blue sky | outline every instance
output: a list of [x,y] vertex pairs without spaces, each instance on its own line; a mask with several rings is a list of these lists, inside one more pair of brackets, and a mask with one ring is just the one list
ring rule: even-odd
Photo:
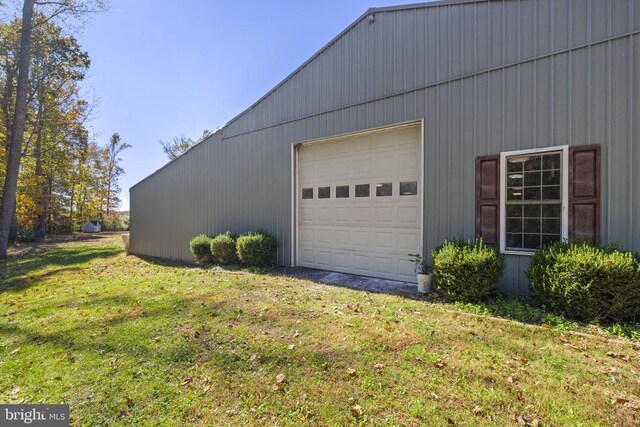
[[408,3],[412,1],[372,0],[255,1],[181,0],[147,1],[111,0],[112,7],[108,13],[92,16],[79,38],[82,47],[90,53],[92,65],[84,86],[99,99],[97,110],[91,125],[99,143],[105,143],[114,131],[133,147],[122,154],[126,174],[121,180],[123,204],[120,209],[129,209],[128,188],[167,162],[158,141],[182,134],[196,138],[205,129],[213,130],[223,125],[254,102],[328,42],[370,7]]

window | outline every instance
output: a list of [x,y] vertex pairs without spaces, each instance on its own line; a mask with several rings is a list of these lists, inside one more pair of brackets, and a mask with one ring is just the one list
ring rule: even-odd
[[318,198],[321,199],[325,199],[330,198],[330,193],[331,195],[330,188],[331,187],[319,187],[318,190]]
[[400,195],[402,196],[413,195],[417,195],[417,181],[411,181],[409,182],[400,182]]
[[530,253],[544,245],[567,238],[567,226],[566,209],[568,189],[566,175],[567,148],[564,147],[544,150],[529,150],[501,154],[501,165],[502,176],[501,185],[501,251]]
[[313,188],[303,188],[302,191],[302,199],[313,199]]
[[392,196],[392,183],[379,183],[377,184],[376,185],[376,195],[377,197],[386,196]]
[[355,197],[369,197],[370,195],[370,185],[368,184],[361,184],[355,186]]
[[336,186],[336,198],[348,198],[349,196],[349,186],[347,185],[343,186]]

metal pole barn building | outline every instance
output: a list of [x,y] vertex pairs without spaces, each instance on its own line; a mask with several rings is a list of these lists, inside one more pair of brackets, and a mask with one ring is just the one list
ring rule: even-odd
[[367,10],[361,17],[262,98],[209,137],[131,188],[130,251],[137,254],[190,261],[188,242],[194,235],[230,231],[238,233],[260,228],[274,233],[280,241],[277,263],[409,281],[416,281],[407,254],[418,251],[427,254],[447,238],[482,236],[506,254],[507,270],[500,287],[517,295],[529,292],[524,272],[533,249],[551,241],[576,237],[602,242],[618,242],[625,247],[640,251],[640,0],[455,0]]

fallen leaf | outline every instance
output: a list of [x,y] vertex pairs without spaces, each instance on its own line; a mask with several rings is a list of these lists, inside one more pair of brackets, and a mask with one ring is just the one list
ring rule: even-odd
[[475,407],[474,407],[472,411],[474,415],[475,415],[479,416],[484,414],[484,410],[481,407],[477,406]]
[[130,407],[134,406],[134,401],[130,397],[126,397],[126,403],[128,407]]
[[616,403],[619,404],[625,404],[629,402],[629,400],[625,398],[621,397],[617,397],[616,399]]
[[351,407],[351,412],[353,415],[357,417],[361,417],[363,414],[363,410],[361,406],[359,405],[355,405]]
[[185,377],[182,383],[181,382],[181,386],[185,386],[189,384],[190,382],[191,384],[192,378],[193,377]]
[[287,347],[291,350],[293,350],[295,348],[295,344],[291,344]]
[[281,373],[276,376],[276,383],[279,384],[283,383],[285,379],[286,378],[284,374]]
[[380,373],[384,367],[384,365],[380,363],[376,363],[373,367],[377,373]]
[[515,414],[513,415],[513,419],[517,424],[521,425],[526,426],[528,423],[525,417],[521,414]]
[[356,370],[352,368],[348,368],[347,370],[347,374],[351,376],[357,375],[356,374]]
[[433,364],[437,369],[441,369],[441,370],[445,368],[446,366],[446,362],[442,361],[443,360],[439,360],[433,363]]
[[510,383],[513,384],[516,382],[517,378],[515,376],[511,375],[509,376],[508,376],[506,380]]

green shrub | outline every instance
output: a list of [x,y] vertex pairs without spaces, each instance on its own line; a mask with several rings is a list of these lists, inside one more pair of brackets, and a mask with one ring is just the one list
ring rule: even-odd
[[278,247],[279,243],[276,237],[263,231],[257,231],[244,234],[238,238],[236,243],[238,259],[244,264],[250,266],[265,266],[273,263],[275,254]]
[[203,234],[193,238],[189,243],[190,249],[196,262],[203,264],[212,263],[212,258],[210,245],[211,243],[211,238]]
[[546,306],[569,317],[584,321],[604,322],[638,320],[640,316],[640,257],[629,251],[622,250],[614,246],[597,246],[586,243],[568,243],[560,242],[545,247],[536,251],[526,274],[529,280],[533,296]]
[[448,241],[432,251],[433,265],[433,271],[436,289],[452,299],[471,302],[483,300],[496,291],[498,282],[503,273],[505,266],[504,258],[492,247],[486,245],[479,239],[474,242],[460,240],[456,241]]
[[218,235],[211,240],[210,247],[213,262],[224,265],[236,263],[238,261],[236,251],[236,238],[229,232]]

